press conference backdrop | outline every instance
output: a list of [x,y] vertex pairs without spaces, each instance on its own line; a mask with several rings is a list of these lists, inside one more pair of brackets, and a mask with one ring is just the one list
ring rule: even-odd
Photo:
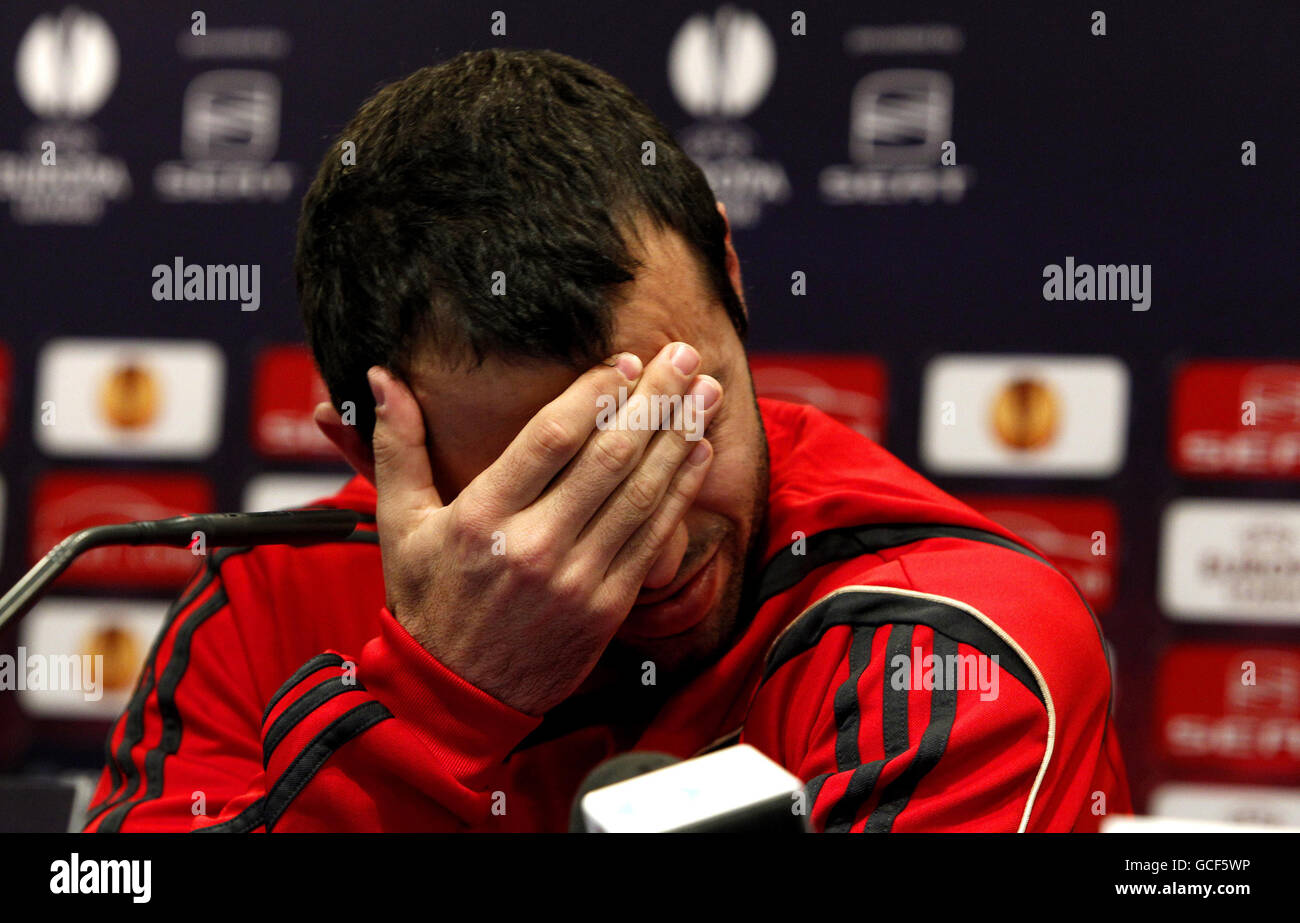
[[[331,491],[346,473],[311,427],[310,408],[324,395],[303,349],[290,267],[298,202],[329,141],[377,86],[470,48],[553,48],[616,74],[653,107],[702,166],[731,218],[751,312],[755,378],[762,393],[817,404],[1039,546],[1074,577],[1097,610],[1112,646],[1120,727],[1139,808],[1178,816],[1300,824],[1300,353],[1298,341],[1295,4],[1022,4],[1008,5],[703,3],[204,3],[124,2],[66,6],[10,0],[0,12],[0,317],[0,562],[6,586],[64,534],[97,522],[294,504]],[[0,638],[0,770],[21,780],[98,767],[108,722],[122,707],[171,597],[195,565],[186,551],[99,550],[72,569],[43,603]],[[99,693],[61,677],[33,678],[39,657],[102,655]],[[189,264],[233,266],[246,291],[185,293],[180,283]]]

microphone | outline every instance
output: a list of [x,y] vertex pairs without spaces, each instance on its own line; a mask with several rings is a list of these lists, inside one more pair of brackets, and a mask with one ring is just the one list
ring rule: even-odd
[[196,533],[202,533],[204,544],[210,547],[284,544],[301,545],[346,538],[353,533],[360,519],[359,512],[343,509],[312,509],[243,513],[226,513],[180,516],[163,519],[97,526],[81,530],[66,538],[52,549],[0,599],[0,630],[11,619],[28,611],[49,585],[79,556],[88,550],[109,545],[159,545],[185,548],[190,546]]
[[569,833],[589,832],[583,811],[583,801],[587,793],[682,762],[678,758],[665,753],[654,751],[630,751],[613,757],[599,764],[587,774],[579,788],[571,807]]
[[616,756],[592,769],[579,788],[570,814],[570,832],[806,833],[809,829],[803,807],[803,782],[749,744],[739,744],[683,761],[667,754],[650,751],[634,751]]

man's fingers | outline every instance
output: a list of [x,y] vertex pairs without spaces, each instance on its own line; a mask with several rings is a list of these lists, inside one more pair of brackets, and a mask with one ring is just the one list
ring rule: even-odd
[[705,481],[713,456],[712,448],[708,440],[702,439],[693,448],[685,463],[681,465],[671,482],[662,501],[652,515],[623,543],[605,573],[605,581],[615,592],[637,594],[651,568],[659,558]]
[[372,442],[377,493],[377,514],[379,521],[395,523],[407,521],[410,516],[442,505],[434,484],[425,439],[424,421],[417,401],[406,385],[377,365],[367,372],[376,403],[376,423]]
[[[650,361],[633,393],[615,413],[604,417],[565,471],[559,477],[538,503],[548,518],[560,525],[562,538],[575,539],[595,516],[603,515],[608,498],[627,481],[636,477],[648,446],[661,430],[677,429],[679,441],[701,436],[708,412],[697,413],[700,403],[687,394],[694,381],[697,388],[712,388],[715,403],[722,389],[708,376],[695,377],[701,359],[692,346],[672,342]],[[676,460],[665,462],[661,484],[653,485],[660,494],[689,447],[683,446]],[[693,433],[684,433],[687,406]],[[635,521],[638,526],[652,511],[648,509]]]
[[[606,567],[625,542],[652,516],[661,503],[672,481],[693,449],[701,444],[702,435],[721,405],[723,395],[720,384],[710,376],[702,375],[695,379],[681,406],[692,406],[690,424],[649,434],[652,438],[636,467],[615,487],[578,535],[576,542],[598,558],[601,566]],[[576,477],[576,472],[566,472],[563,478]],[[616,433],[611,435],[635,435],[631,433]]]
[[676,575],[689,544],[689,532],[684,522],[679,522],[643,579],[642,586],[646,589],[658,589],[668,586]]
[[468,490],[481,491],[483,497],[489,498],[499,514],[506,515],[522,510],[533,503],[582,447],[595,427],[602,407],[617,408],[621,387],[626,395],[643,370],[639,358],[628,352],[613,358],[612,364],[601,363],[583,374],[558,397],[540,410],[524,427],[497,460],[478,477]]

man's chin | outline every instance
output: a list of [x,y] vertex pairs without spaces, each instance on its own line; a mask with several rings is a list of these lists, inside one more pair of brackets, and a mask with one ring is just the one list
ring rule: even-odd
[[717,641],[711,637],[716,614],[710,610],[683,631],[662,637],[645,637],[632,632],[620,632],[610,644],[605,660],[631,666],[643,674],[653,665],[656,677],[676,676],[688,665],[699,667],[709,660]]
[[728,573],[728,559],[719,546],[697,568],[689,580],[670,596],[651,604],[635,605],[617,633],[616,638],[633,645],[671,640],[688,636],[708,620],[717,604]]
[[701,572],[701,582],[709,591],[701,594],[694,612],[679,614],[685,628],[656,637],[641,633],[631,615],[606,651],[606,661],[634,665],[644,676],[648,663],[653,663],[657,684],[669,679],[677,681],[688,679],[717,661],[733,641],[743,580],[743,568],[737,567],[729,550],[722,547]]
[[665,638],[620,637],[612,641],[603,659],[604,664],[618,670],[620,674],[635,673],[646,686],[675,686],[696,674],[716,660],[718,653],[715,643],[708,638],[708,619],[703,619],[695,627],[680,634]]

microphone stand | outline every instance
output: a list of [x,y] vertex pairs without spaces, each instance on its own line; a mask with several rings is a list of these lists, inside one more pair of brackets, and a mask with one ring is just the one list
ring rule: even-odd
[[0,599],[0,630],[11,619],[28,611],[43,594],[47,587],[80,555],[91,549],[111,545],[157,545],[183,548],[191,546],[195,532],[202,533],[205,546],[212,547],[277,544],[302,545],[347,538],[354,532],[361,516],[356,511],[343,509],[312,509],[247,513],[224,513],[174,517],[165,519],[96,526],[81,530],[66,538],[52,549]]

